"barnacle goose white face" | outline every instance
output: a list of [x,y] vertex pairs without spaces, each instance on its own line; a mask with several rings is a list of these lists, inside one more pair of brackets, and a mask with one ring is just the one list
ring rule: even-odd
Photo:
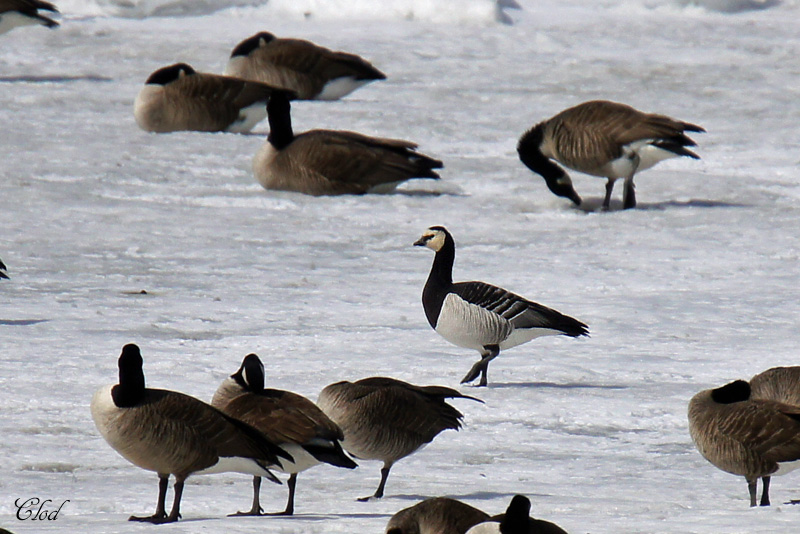
[[446,234],[444,230],[437,227],[431,227],[423,233],[423,235],[413,244],[416,246],[425,246],[431,249],[435,252],[438,252],[444,245],[446,237]]

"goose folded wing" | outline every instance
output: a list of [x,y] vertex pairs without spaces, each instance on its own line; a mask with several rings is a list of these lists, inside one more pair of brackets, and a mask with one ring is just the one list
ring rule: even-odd
[[734,404],[737,411],[736,417],[726,417],[721,419],[720,430],[729,438],[739,442],[761,455],[769,461],[780,462],[792,461],[800,459],[800,408],[794,407],[776,402],[754,400]]

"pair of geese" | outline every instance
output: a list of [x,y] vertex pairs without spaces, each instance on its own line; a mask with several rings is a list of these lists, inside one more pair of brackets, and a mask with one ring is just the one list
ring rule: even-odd
[[[349,131],[313,130],[295,135],[291,126],[290,99],[336,100],[371,81],[385,79],[385,75],[359,56],[330,50],[305,40],[279,38],[263,31],[236,45],[223,75],[199,73],[183,62],[154,71],[138,95],[133,109],[138,126],[147,131],[162,133],[182,130],[247,132],[267,115],[271,130],[266,143],[253,159],[253,173],[265,189],[292,191],[313,195],[359,194],[388,192],[412,177],[438,179],[442,162],[418,152],[416,143],[398,139],[376,138]],[[520,139],[516,150],[524,164],[544,178],[549,190],[580,205],[582,201],[566,172],[553,161],[575,170],[607,179],[603,209],[609,209],[615,180],[624,179],[623,208],[635,208],[634,175],[669,157],[686,156],[699,159],[688,147],[696,145],[684,132],[704,132],[700,126],[655,114],[643,113],[627,105],[606,101],[590,101],[566,110],[528,130]]]
[[0,0],[0,35],[18,27],[34,25],[43,25],[49,28],[56,28],[60,24],[39,11],[58,13],[58,9],[52,4],[48,2],[40,0]]

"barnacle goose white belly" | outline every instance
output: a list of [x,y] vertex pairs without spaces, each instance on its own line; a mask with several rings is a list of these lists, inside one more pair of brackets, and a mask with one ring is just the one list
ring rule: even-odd
[[422,295],[423,306],[429,323],[437,333],[455,345],[480,351],[481,357],[460,383],[472,382],[480,375],[479,386],[487,386],[488,363],[503,350],[545,335],[564,335],[575,337],[588,335],[588,327],[583,323],[552,309],[530,301],[504,289],[478,281],[452,283],[452,271],[455,255],[455,245],[452,236],[444,227],[434,226],[427,230],[413,245],[429,247],[436,253],[432,267]]

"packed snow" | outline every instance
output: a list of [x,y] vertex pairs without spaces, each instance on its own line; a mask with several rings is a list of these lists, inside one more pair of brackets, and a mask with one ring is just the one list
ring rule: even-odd
[[[750,509],[745,480],[715,469],[696,452],[687,432],[686,405],[694,393],[777,366],[798,364],[800,172],[800,2],[758,0],[526,0],[515,10],[488,0],[372,2],[133,0],[61,0],[61,28],[25,27],[0,36],[0,110],[2,161],[0,168],[0,255],[11,279],[0,281],[0,526],[15,532],[127,533],[149,529],[174,532],[381,533],[392,513],[430,496],[452,496],[492,514],[503,512],[515,492],[530,496],[533,515],[557,523],[570,533],[721,532],[796,532],[800,510],[781,503],[800,497],[800,475],[773,479],[771,508]],[[158,477],[129,464],[105,443],[92,423],[88,405],[94,390],[117,379],[116,360],[124,343],[140,344],[149,386],[178,390],[207,400],[247,353],[256,351],[265,362],[268,387],[292,390],[315,400],[322,387],[335,381],[383,374],[416,383],[455,386],[479,354],[450,345],[429,328],[419,300],[433,254],[410,245],[430,225],[446,225],[457,241],[455,279],[492,282],[588,323],[590,339],[548,337],[502,352],[489,368],[489,388],[460,387],[486,402],[452,401],[465,415],[463,430],[442,432],[430,446],[394,466],[382,501],[364,503],[354,500],[375,490],[381,464],[367,461],[354,471],[320,466],[299,475],[295,517],[229,518],[227,514],[250,507],[251,477],[233,474],[191,477],[184,493],[181,523],[160,527],[128,523],[127,516],[154,511]],[[233,45],[260,30],[361,54],[389,76],[337,102],[295,102],[294,129],[333,128],[414,140],[422,152],[445,161],[441,181],[410,181],[396,194],[321,198],[265,191],[253,179],[250,163],[268,131],[264,122],[250,135],[185,133],[158,135],[139,131],[131,114],[134,97],[152,70],[182,60],[203,71],[221,72]],[[605,213],[575,209],[520,163],[514,145],[530,125],[589,99],[609,99],[702,125],[708,133],[694,135],[702,160],[672,159],[636,176],[638,209]],[[62,506],[56,520],[17,520],[15,502],[35,497]],[[572,172],[575,187],[590,207],[600,205],[606,181]],[[287,488],[264,483],[261,501],[268,512],[283,509]]]

